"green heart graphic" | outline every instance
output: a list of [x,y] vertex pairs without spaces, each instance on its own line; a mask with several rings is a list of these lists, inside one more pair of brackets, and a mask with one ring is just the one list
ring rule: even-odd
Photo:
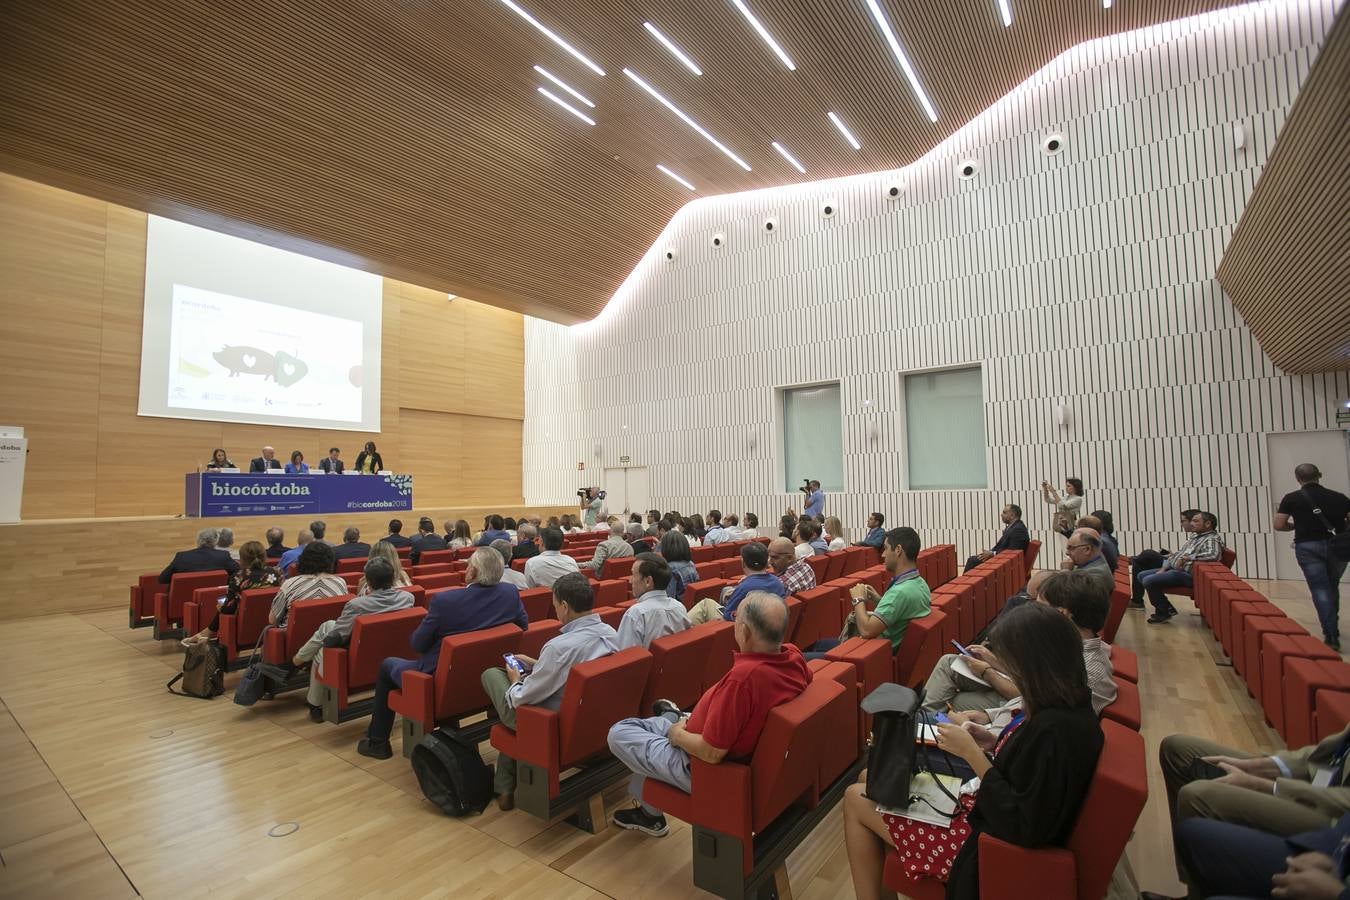
[[277,384],[284,387],[289,387],[305,377],[308,371],[308,366],[301,360],[282,351],[278,351],[275,355],[275,373],[274,377]]

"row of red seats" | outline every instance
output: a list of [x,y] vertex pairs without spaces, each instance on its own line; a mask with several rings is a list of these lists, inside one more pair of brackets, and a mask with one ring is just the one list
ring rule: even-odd
[[1264,717],[1290,748],[1307,746],[1343,729],[1350,718],[1350,664],[1264,597],[1222,563],[1196,563],[1192,595],[1201,616],[1247,686],[1247,691],[1261,706]]

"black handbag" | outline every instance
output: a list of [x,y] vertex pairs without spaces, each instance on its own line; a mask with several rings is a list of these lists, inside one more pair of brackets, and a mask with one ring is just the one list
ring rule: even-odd
[[265,634],[273,626],[266,626],[260,633],[248,666],[236,688],[233,699],[235,704],[247,707],[255,704],[266,693],[267,677],[263,669],[263,661],[261,655]]
[[922,701],[921,693],[897,684],[888,683],[880,686],[866,696],[861,704],[862,710],[872,716],[872,734],[868,757],[868,767],[865,797],[882,806],[902,810],[910,805],[910,785],[916,766],[916,739],[919,711]]
[[1301,489],[1312,508],[1312,512],[1317,516],[1328,532],[1329,548],[1330,555],[1338,561],[1350,561],[1350,529],[1340,531],[1328,520],[1306,489]]

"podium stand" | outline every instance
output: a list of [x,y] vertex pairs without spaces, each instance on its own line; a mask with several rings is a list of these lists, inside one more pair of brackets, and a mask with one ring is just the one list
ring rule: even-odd
[[24,431],[21,427],[0,426],[0,523],[15,523],[20,521],[20,515],[27,448],[27,440],[23,437]]

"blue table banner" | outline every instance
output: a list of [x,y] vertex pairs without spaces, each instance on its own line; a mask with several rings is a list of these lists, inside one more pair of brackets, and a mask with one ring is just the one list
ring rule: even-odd
[[190,517],[203,517],[411,510],[413,478],[408,474],[346,475],[274,475],[204,472],[185,475],[185,514]]

